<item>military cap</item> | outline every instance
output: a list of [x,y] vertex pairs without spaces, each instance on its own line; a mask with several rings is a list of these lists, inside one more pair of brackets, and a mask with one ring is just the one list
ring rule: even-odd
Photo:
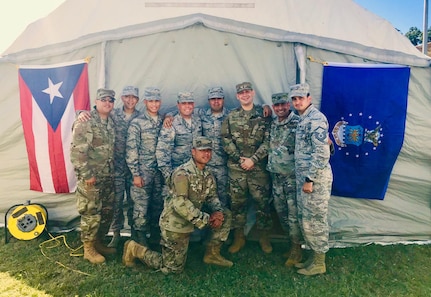
[[252,84],[249,82],[243,82],[241,83],[236,85],[236,92],[239,93],[246,90],[253,90]]
[[208,99],[219,98],[224,98],[224,91],[222,87],[213,87],[208,90]]
[[275,104],[285,103],[289,102],[289,97],[288,93],[275,93],[277,94],[272,94],[272,102],[275,106]]
[[188,102],[194,102],[194,96],[193,92],[179,92],[178,95],[178,101],[179,103]]
[[309,85],[306,83],[302,83],[304,84],[297,84],[290,87],[290,97],[306,97],[309,93]]
[[147,100],[161,100],[161,96],[160,91],[158,88],[154,87],[148,87],[144,89],[144,99]]
[[199,136],[193,139],[193,148],[197,149],[198,150],[212,149],[212,140],[208,137],[203,136]]
[[115,91],[107,89],[101,88],[97,90],[97,98],[95,99],[100,99],[105,97],[109,97],[114,100],[115,100]]
[[122,91],[121,96],[126,96],[131,95],[135,97],[139,98],[139,89],[137,87],[131,86],[125,86]]

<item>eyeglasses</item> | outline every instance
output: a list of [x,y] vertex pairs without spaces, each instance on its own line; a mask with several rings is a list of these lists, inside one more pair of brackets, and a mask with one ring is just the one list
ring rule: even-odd
[[96,99],[102,101],[100,102],[105,102],[114,103],[115,101],[115,99],[110,97],[104,97],[102,98]]

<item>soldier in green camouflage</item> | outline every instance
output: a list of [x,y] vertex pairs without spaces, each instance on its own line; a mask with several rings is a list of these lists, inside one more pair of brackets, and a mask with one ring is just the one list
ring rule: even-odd
[[[120,232],[123,227],[125,219],[123,212],[123,203],[125,196],[128,203],[127,215],[129,225],[132,225],[133,218],[131,205],[133,204],[130,195],[130,190],[132,183],[132,176],[125,160],[126,150],[126,144],[127,132],[130,122],[141,113],[136,109],[136,105],[139,99],[139,88],[132,86],[125,86],[122,91],[121,98],[123,105],[113,110],[110,115],[115,124],[115,128],[116,138],[114,150],[114,174],[115,200],[114,215],[111,227],[113,234],[111,241],[108,246],[115,248],[118,244],[120,237]],[[92,115],[85,111],[78,111],[78,119],[81,121],[88,121]],[[134,231],[132,228],[132,234]]]
[[289,93],[278,93],[272,95],[273,109],[277,117],[273,121],[271,125],[267,170],[271,173],[272,187],[272,195],[275,208],[282,228],[289,236],[291,246],[285,266],[290,267],[300,262],[302,258],[301,241],[302,237],[298,221],[297,209],[296,192],[295,164],[294,157],[296,127],[300,117],[290,110]]
[[301,84],[293,85],[290,90],[290,95],[293,106],[299,114],[300,118],[297,126],[295,144],[295,163],[297,190],[298,216],[301,229],[306,244],[312,251],[311,256],[304,262],[295,264],[295,267],[300,268],[297,272],[304,275],[311,275],[322,274],[326,272],[325,255],[329,248],[328,206],[331,193],[331,189],[333,177],[331,167],[329,163],[330,155],[330,146],[328,132],[329,125],[325,115],[320,112],[312,103],[312,99],[309,92],[309,85],[305,83]]
[[[213,231],[203,259],[204,263],[230,267],[234,264],[220,255],[220,248],[229,236],[231,217],[230,210],[222,207],[217,195],[214,178],[205,166],[211,158],[212,143],[209,138],[201,136],[193,139],[192,157],[189,161],[175,169],[170,179],[170,193],[166,200],[160,219],[162,253],[155,252],[132,240],[127,241],[124,246],[123,263],[129,267],[135,266],[135,259],[139,259],[150,267],[160,270],[165,274],[182,272],[185,266],[190,236],[195,228],[202,229],[208,226]],[[211,214],[202,210],[204,206]]]
[[250,82],[244,82],[236,85],[237,97],[241,105],[238,109],[232,110],[223,122],[221,129],[221,136],[224,149],[228,156],[229,193],[231,201],[231,207],[233,218],[232,227],[234,231],[234,241],[229,249],[229,253],[237,253],[245,244],[244,227],[246,223],[248,195],[250,195],[256,208],[256,214],[257,228],[260,234],[259,242],[262,249],[266,254],[272,252],[272,247],[267,233],[272,227],[272,222],[269,203],[270,197],[270,178],[266,168],[269,143],[269,132],[271,119],[263,117],[263,108],[255,105],[254,100],[255,93]]
[[[210,107],[205,109],[198,109],[197,112],[202,122],[202,134],[213,140],[213,151],[211,160],[207,165],[209,169],[214,176],[217,184],[217,191],[220,200],[223,206],[230,207],[230,203],[228,195],[228,182],[227,155],[223,148],[221,137],[221,126],[225,118],[228,116],[229,112],[224,106],[225,93],[222,87],[213,87],[208,90],[208,102]],[[270,106],[263,106],[264,112],[264,117],[270,117],[272,113]]]
[[71,150],[71,161],[74,166],[78,182],[76,193],[78,211],[81,216],[81,221],[80,225],[81,233],[81,240],[84,245],[84,258],[93,263],[97,264],[105,262],[105,258],[102,254],[109,254],[116,251],[102,245],[102,240],[108,231],[112,220],[114,199],[113,176],[113,155],[115,135],[115,130],[114,123],[109,115],[113,108],[115,100],[115,92],[107,89],[99,89],[97,92],[97,98],[95,104],[95,109],[91,112],[91,116],[90,120],[83,122],[76,120],[73,127]]
[[147,243],[146,237],[148,233],[156,241],[160,238],[159,217],[163,209],[163,200],[162,195],[163,179],[162,175],[157,166],[156,153],[157,140],[163,121],[162,117],[159,113],[161,102],[161,96],[159,88],[149,87],[144,89],[144,104],[146,108],[139,116],[131,121],[128,131],[126,150],[126,161],[133,177],[133,184],[131,190],[131,196],[133,203],[133,227],[132,239],[141,244],[146,245]]

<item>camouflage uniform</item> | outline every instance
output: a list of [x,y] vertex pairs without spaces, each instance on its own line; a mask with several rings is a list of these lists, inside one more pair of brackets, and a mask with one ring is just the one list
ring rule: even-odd
[[[224,120],[227,116],[229,112],[224,106],[220,113],[214,112],[211,108],[205,109],[198,109],[198,113],[201,119],[202,123],[203,136],[206,136],[213,140],[212,157],[207,166],[214,176],[217,184],[217,191],[222,205],[230,208],[230,203],[228,193],[228,176],[227,161],[228,157],[223,148],[221,137],[221,126]],[[208,90],[208,100],[216,98],[225,98],[223,87],[213,87]]]
[[[246,223],[247,211],[247,194],[249,194],[255,203],[256,209],[256,214],[257,228],[261,230],[269,230],[272,226],[269,203],[270,197],[270,178],[266,169],[269,138],[270,118],[263,118],[263,108],[255,105],[251,111],[245,111],[240,107],[230,112],[226,119],[223,122],[221,129],[221,136],[224,149],[228,156],[229,193],[231,201],[231,207],[233,219],[232,228],[236,229],[244,227]],[[240,157],[246,157],[250,158],[254,161],[255,165],[254,169],[247,171],[242,169],[240,165]]]
[[[71,161],[74,166],[78,181],[78,186],[76,192],[78,213],[81,215],[81,241],[86,242],[94,241],[100,234],[101,238],[108,232],[112,218],[114,199],[113,176],[113,154],[115,135],[114,124],[111,118],[108,117],[107,121],[102,120],[95,109],[91,113],[91,119],[86,122],[75,121],[73,131],[71,150]],[[97,183],[93,186],[88,186],[85,181],[94,176]]]
[[293,243],[300,243],[301,234],[298,222],[296,194],[295,163],[294,156],[296,127],[300,117],[291,111],[287,118],[280,122],[277,117],[272,121],[270,136],[270,147],[268,155],[268,159],[267,170],[270,172],[272,180],[272,195],[275,207],[283,230],[288,234]]
[[179,114],[174,116],[171,128],[162,127],[159,135],[156,152],[158,167],[166,180],[168,179],[173,170],[191,158],[192,141],[196,137],[202,135],[202,127],[201,122],[198,116],[192,114],[191,125]]
[[224,207],[229,206],[227,186],[228,182],[227,163],[227,156],[223,148],[221,140],[221,127],[223,120],[227,117],[228,111],[224,107],[221,113],[213,113],[210,108],[205,110],[199,108],[198,113],[202,122],[202,134],[212,139],[213,146],[212,151],[212,159],[208,162],[207,167],[211,172],[215,178],[217,186],[217,192],[221,203]]
[[[333,177],[329,162],[330,154],[330,149],[328,141],[328,130],[329,126],[326,118],[314,105],[310,105],[300,117],[296,132],[295,155],[295,161],[297,188],[298,216],[301,228],[306,244],[314,251],[318,253],[326,253],[329,248],[328,237],[329,237],[328,214],[328,205],[330,197]],[[307,178],[313,181],[313,191],[309,193],[302,192],[302,187]]]
[[140,116],[131,121],[128,131],[126,154],[126,161],[132,175],[142,177],[144,181],[144,187],[131,186],[131,196],[133,203],[133,228],[137,231],[148,231],[148,224],[158,228],[159,217],[163,207],[162,189],[163,185],[163,178],[157,166],[157,162],[155,153],[156,149],[158,136],[163,123],[160,115],[157,120],[153,119],[145,110]]
[[223,208],[217,196],[214,178],[206,168],[203,170],[199,170],[192,159],[176,169],[172,174],[170,186],[170,193],[165,202],[164,208],[160,218],[160,225],[162,233],[162,254],[149,250],[146,252],[142,260],[149,266],[160,270],[164,273],[179,273],[183,271],[185,265],[190,236],[195,227],[202,229],[208,225],[210,215],[202,210],[203,205],[212,212],[219,211],[223,212],[224,216],[224,221],[220,228],[212,229],[212,234],[210,242],[220,243],[226,241],[230,231],[231,215],[229,210]]
[[125,159],[126,157],[126,147],[127,133],[130,122],[141,113],[136,109],[131,116],[127,117],[122,107],[113,110],[111,116],[115,124],[115,132],[114,161],[114,181],[115,195],[114,218],[111,227],[112,231],[120,231],[123,227],[124,222],[123,205],[125,192],[129,207],[127,211],[128,222],[130,226],[133,219],[132,210],[130,206],[132,203],[130,196],[130,190],[132,183],[132,176]]

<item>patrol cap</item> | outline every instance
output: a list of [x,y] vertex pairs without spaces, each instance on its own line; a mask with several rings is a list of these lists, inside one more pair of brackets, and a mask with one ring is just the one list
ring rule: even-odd
[[194,96],[193,92],[179,92],[178,95],[178,101],[179,103],[190,102],[194,102]]
[[95,99],[100,99],[105,97],[109,97],[114,100],[115,100],[115,91],[113,90],[101,88],[97,90],[97,98]]
[[208,99],[219,98],[224,98],[224,91],[222,87],[213,87],[208,90]]
[[125,86],[122,91],[121,96],[126,96],[131,95],[135,97],[139,98],[139,89],[137,87],[131,86]]
[[147,100],[161,100],[161,96],[160,91],[158,88],[154,87],[148,87],[144,89],[144,99]]
[[289,102],[289,94],[287,93],[275,93],[277,94],[272,94],[272,102],[274,105],[277,104],[285,103]]
[[249,82],[243,82],[236,85],[236,92],[239,93],[246,90],[253,90],[252,84]]
[[193,148],[197,149],[198,150],[212,149],[212,141],[210,138],[203,136],[199,136],[193,139]]
[[302,83],[304,84],[297,84],[290,87],[290,97],[306,97],[309,93],[309,85],[306,83]]

